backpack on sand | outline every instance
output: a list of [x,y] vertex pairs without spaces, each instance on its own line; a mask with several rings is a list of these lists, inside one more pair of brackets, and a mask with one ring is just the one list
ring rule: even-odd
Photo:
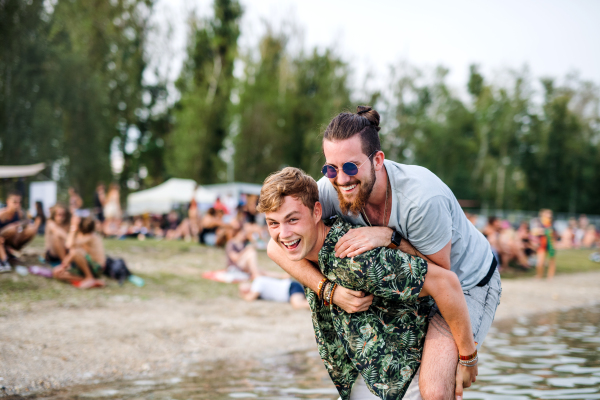
[[132,275],[125,263],[123,259],[115,259],[107,257],[106,263],[106,267],[104,271],[105,275],[111,278],[119,281],[119,285],[122,285],[124,281],[128,279]]

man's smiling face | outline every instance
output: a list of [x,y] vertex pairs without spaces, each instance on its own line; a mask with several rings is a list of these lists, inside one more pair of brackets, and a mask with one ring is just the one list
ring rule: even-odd
[[[333,141],[323,140],[323,149],[327,164],[331,165],[337,168],[337,176],[330,181],[337,191],[341,209],[345,214],[349,211],[355,214],[359,213],[366,203],[373,189],[376,179],[375,172],[371,160],[363,153],[360,135],[356,135],[346,140]],[[359,166],[358,173],[354,176],[349,176],[343,172],[342,165],[347,162],[352,162]]]
[[266,212],[266,220],[270,236],[283,250],[287,257],[293,261],[298,261],[306,258],[314,248],[318,238],[318,226],[321,216],[321,206],[317,201],[313,212],[298,199],[291,196],[286,196],[279,210]]

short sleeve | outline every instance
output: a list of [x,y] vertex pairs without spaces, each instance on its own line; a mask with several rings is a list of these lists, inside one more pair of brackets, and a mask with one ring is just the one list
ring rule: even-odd
[[407,238],[415,248],[425,255],[430,255],[438,252],[452,239],[452,216],[450,210],[449,200],[443,196],[435,196],[423,203],[420,207],[413,209],[407,217]]
[[332,189],[331,184],[327,178],[323,177],[318,181],[319,197],[319,201],[321,204],[323,212],[322,219],[324,220],[328,219],[336,214],[334,203],[338,199],[332,197]]
[[363,267],[367,280],[369,293],[376,296],[400,302],[407,302],[412,303],[416,302],[422,289],[427,272],[428,266],[425,260],[416,256],[412,256],[400,251],[386,248],[378,248],[366,253],[371,253],[367,257],[357,260]]

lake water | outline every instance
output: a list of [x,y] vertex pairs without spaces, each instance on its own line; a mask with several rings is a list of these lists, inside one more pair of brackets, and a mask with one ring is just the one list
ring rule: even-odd
[[[465,391],[464,399],[501,400],[554,399],[600,399],[600,305],[586,309],[577,309],[565,312],[558,312],[496,324],[488,336],[481,354],[478,382]],[[161,379],[136,380],[74,387],[56,392],[36,395],[38,399],[94,399],[98,398],[121,399],[209,399],[213,400],[230,399],[337,399],[337,393],[315,351],[289,354],[257,361],[215,363],[202,367],[196,367],[186,376],[172,376]]]

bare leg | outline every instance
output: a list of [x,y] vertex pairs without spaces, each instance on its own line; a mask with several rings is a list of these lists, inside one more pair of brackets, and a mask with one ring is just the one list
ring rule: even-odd
[[69,253],[69,257],[66,258],[73,262],[74,262],[84,275],[84,279],[95,279],[91,271],[87,261],[83,252],[75,249],[71,249]]
[[552,280],[555,274],[556,268],[556,259],[555,257],[551,257],[549,260],[549,264],[547,278],[548,280]]
[[538,250],[537,255],[536,276],[537,279],[541,279],[543,276],[545,259],[546,251],[542,249],[543,250]]
[[4,238],[0,236],[0,261],[2,262],[7,261],[8,256],[7,255],[4,245]]
[[430,322],[425,341],[419,380],[419,385],[422,396],[424,400],[453,400],[455,391],[456,369],[458,357],[458,350],[451,333],[443,334]]
[[247,246],[242,252],[240,256],[238,261],[238,265],[246,272],[250,273],[252,279],[254,279],[262,274],[258,266],[257,255],[256,250],[251,246]]
[[95,279],[88,264],[84,253],[80,250],[75,249],[71,249],[71,250],[59,268],[63,268],[66,275],[63,276],[67,279],[62,280],[67,280],[73,282],[73,280],[69,280],[69,277],[74,277],[66,269],[73,261],[84,275],[84,278],[82,279],[78,277],[80,282],[78,287],[82,289],[90,288],[96,286],[104,286],[104,282],[100,280]]
[[308,302],[305,297],[302,293],[294,293],[290,298],[290,303],[294,309],[310,309],[310,307]]

